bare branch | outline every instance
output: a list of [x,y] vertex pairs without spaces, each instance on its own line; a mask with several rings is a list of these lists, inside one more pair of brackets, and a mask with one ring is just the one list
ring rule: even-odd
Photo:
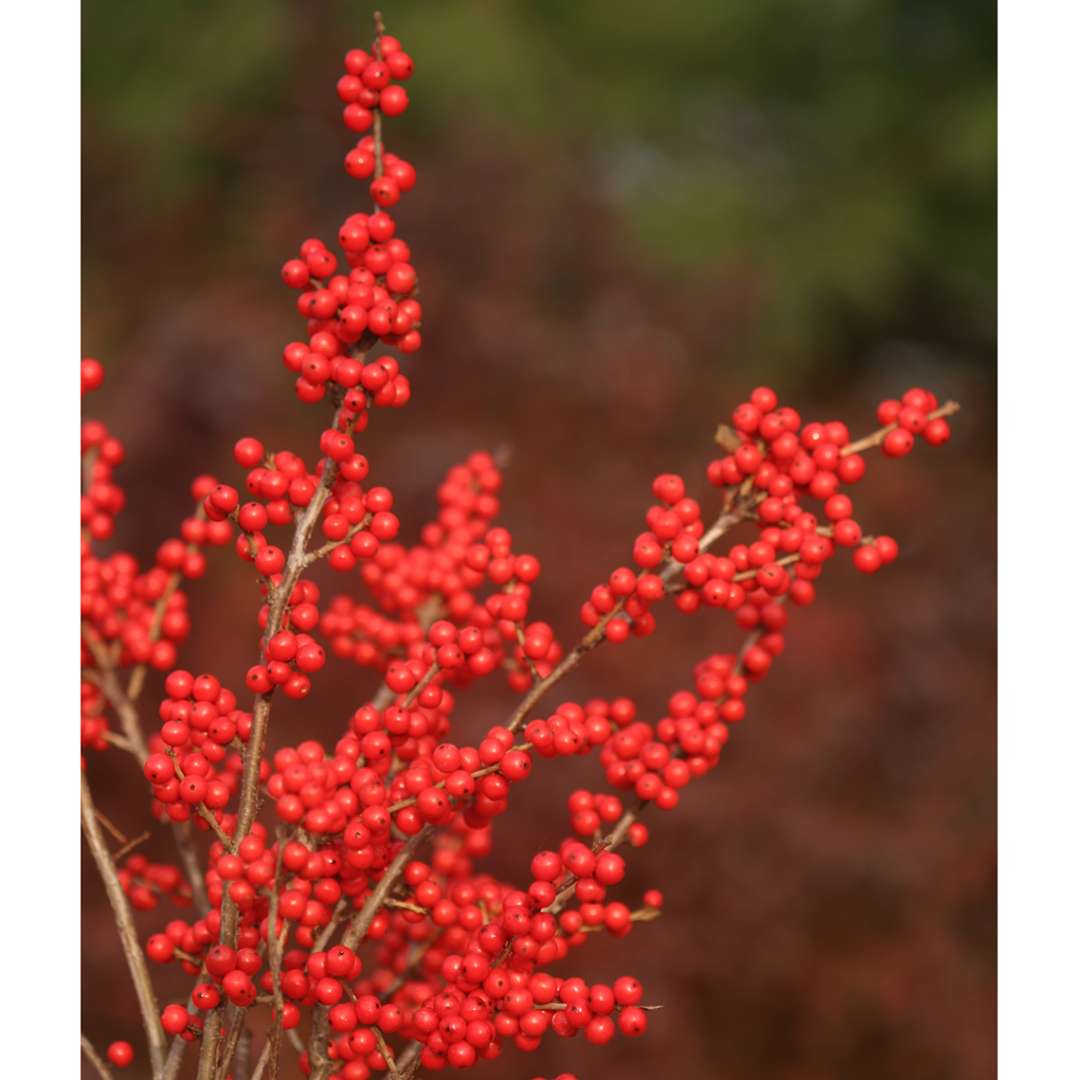
[[113,1074],[103,1059],[99,1055],[86,1035],[82,1033],[81,1038],[81,1046],[83,1053],[93,1066],[103,1080],[113,1080]]
[[83,832],[105,886],[107,895],[113,911],[123,951],[136,992],[146,1034],[154,1077],[160,1076],[164,1067],[165,1053],[165,1040],[159,1017],[157,1002],[143,953],[140,947],[129,903],[118,878],[115,866],[100,831],[87,779],[84,772],[81,776],[81,811]]

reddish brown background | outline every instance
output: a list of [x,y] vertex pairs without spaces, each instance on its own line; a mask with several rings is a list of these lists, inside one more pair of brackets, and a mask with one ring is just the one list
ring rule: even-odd
[[[701,481],[714,426],[752,386],[768,380],[807,417],[846,419],[856,432],[872,428],[874,402],[919,382],[964,402],[950,447],[891,464],[874,459],[860,495],[866,523],[901,540],[901,561],[870,581],[836,565],[815,608],[795,613],[786,652],[712,776],[689,789],[677,813],[653,819],[654,841],[634,859],[627,895],[660,885],[667,896],[664,917],[622,942],[592,940],[574,964],[596,980],[633,971],[664,1006],[645,1039],[597,1048],[552,1039],[531,1059],[511,1050],[482,1074],[507,1079],[570,1070],[581,1076],[820,1080],[834,1076],[974,1080],[995,1070],[995,457],[992,317],[969,334],[916,298],[834,320],[797,364],[758,351],[761,285],[752,266],[732,266],[722,249],[689,280],[628,240],[624,213],[587,179],[588,130],[571,141],[501,139],[497,99],[421,139],[424,85],[418,76],[412,112],[388,135],[419,167],[422,180],[400,214],[424,282],[425,350],[407,362],[415,393],[407,412],[378,414],[365,445],[379,480],[393,486],[408,535],[432,512],[432,489],[447,466],[475,447],[511,446],[503,520],[546,565],[537,611],[572,641],[578,605],[598,578],[626,558],[656,471],[679,470]],[[218,162],[197,184],[157,204],[137,141],[109,126],[107,79],[86,97],[84,161],[85,351],[106,361],[109,381],[88,407],[128,443],[122,475],[130,499],[117,539],[145,559],[188,509],[187,482],[202,470],[236,477],[228,451],[239,434],[256,434],[275,447],[315,445],[320,412],[295,403],[278,351],[300,329],[276,266],[305,235],[329,235],[362,194],[338,169],[345,144],[331,96],[342,40],[285,4],[293,33],[265,78],[284,103],[192,104],[191,149]],[[631,694],[645,716],[658,716],[668,693],[686,685],[693,660],[736,639],[717,619],[667,614],[655,639],[597,652],[565,688],[566,697]],[[253,653],[255,586],[224,552],[190,594],[196,629],[183,661],[239,687]],[[84,865],[83,1026],[97,1045],[136,1033],[135,1007],[92,865]],[[516,837],[490,869],[520,878],[530,852],[559,838],[566,792],[598,778],[593,766],[539,768],[497,830]],[[303,708],[275,707],[274,745],[317,731],[330,738],[374,686],[370,675],[333,665]],[[145,810],[130,762],[108,754],[89,766],[102,807],[127,831],[140,831]],[[475,732],[507,714],[510,692],[492,688],[460,713],[464,731]],[[139,916],[146,934],[161,920]]]

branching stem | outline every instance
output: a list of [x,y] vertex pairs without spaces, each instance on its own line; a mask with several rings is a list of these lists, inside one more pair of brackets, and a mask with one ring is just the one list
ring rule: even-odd
[[156,998],[144,955],[140,946],[130,906],[119,880],[115,865],[100,830],[88,782],[84,772],[81,776],[81,815],[83,832],[104,885],[114,916],[122,948],[135,989],[147,1040],[154,1078],[161,1077],[165,1059],[165,1038],[160,1022]]

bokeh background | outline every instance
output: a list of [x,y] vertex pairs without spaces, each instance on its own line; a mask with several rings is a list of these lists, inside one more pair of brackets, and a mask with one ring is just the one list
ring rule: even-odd
[[[529,1059],[512,1050],[483,1071],[494,1080],[573,1070],[579,1077],[822,1080],[839,1076],[965,1080],[993,1075],[995,1050],[995,7],[984,0],[825,0],[688,0],[679,4],[459,1],[386,4],[385,17],[417,62],[409,114],[388,126],[388,143],[418,165],[421,180],[399,213],[423,280],[425,350],[407,363],[415,394],[407,412],[378,415],[365,448],[415,536],[443,470],[474,447],[511,448],[503,520],[547,565],[538,611],[573,641],[577,607],[598,578],[627,558],[656,471],[702,475],[715,425],[755,384],[768,383],[805,414],[871,430],[875,401],[920,383],[964,402],[950,447],[888,466],[875,459],[861,493],[866,521],[901,538],[902,560],[872,580],[837,565],[818,605],[793,619],[787,650],[710,779],[689,788],[676,815],[653,819],[654,841],[634,860],[627,895],[662,886],[665,916],[622,942],[592,940],[576,964],[597,981],[633,971],[664,1006],[645,1039],[598,1048],[554,1039]],[[126,440],[128,501],[116,540],[145,558],[188,510],[187,484],[196,472],[232,473],[229,449],[239,434],[256,434],[273,446],[315,445],[319,411],[296,404],[279,350],[301,327],[277,269],[307,235],[330,237],[366,195],[340,168],[348,144],[333,90],[345,48],[368,43],[370,8],[355,2],[100,0],[83,8],[83,352],[105,360],[109,377],[89,408]],[[654,717],[700,656],[735,642],[727,627],[670,613],[654,639],[596,653],[565,688],[570,698],[627,693]],[[224,554],[190,593],[196,628],[184,661],[239,687],[254,650],[254,586]],[[137,1033],[135,1006],[93,867],[84,865],[83,1026],[97,1045]],[[499,827],[521,838],[490,863],[494,872],[520,878],[530,852],[559,838],[566,792],[597,772],[541,769]],[[334,665],[302,711],[275,708],[275,745],[315,731],[329,738],[374,687],[371,675]],[[103,809],[132,835],[146,819],[128,762],[110,754],[90,764]],[[475,732],[506,715],[510,692],[493,688],[462,717]]]

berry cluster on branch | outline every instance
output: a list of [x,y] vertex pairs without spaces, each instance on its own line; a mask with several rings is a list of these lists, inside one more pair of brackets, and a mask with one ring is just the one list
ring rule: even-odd
[[[682,475],[658,475],[629,559],[595,587],[580,610],[584,636],[569,646],[532,609],[542,566],[499,522],[502,471],[496,457],[479,451],[449,470],[437,493],[437,512],[410,543],[402,541],[392,488],[373,482],[364,437],[375,409],[405,407],[412,389],[401,364],[422,345],[417,273],[390,211],[417,181],[414,168],[383,148],[382,120],[406,112],[413,61],[377,21],[372,49],[349,51],[338,87],[346,128],[362,137],[344,160],[347,174],[367,182],[373,211],[350,215],[337,235],[345,266],[321,239],[307,239],[281,269],[306,328],[283,352],[299,400],[333,406],[313,456],[243,436],[236,444],[237,484],[202,475],[192,483],[193,510],[144,570],[128,552],[101,553],[125,500],[113,474],[123,460],[123,445],[97,421],[84,422],[82,444],[82,816],[85,836],[104,881],[138,996],[152,1077],[173,1080],[196,1044],[199,1080],[276,1077],[285,1060],[316,1080],[410,1079],[421,1070],[463,1069],[555,1036],[600,1044],[645,1033],[655,1003],[631,974],[607,983],[588,980],[584,948],[597,931],[621,938],[662,914],[662,892],[625,896],[626,861],[651,838],[645,811],[676,809],[683,789],[712,771],[759,682],[783,650],[790,608],[813,603],[825,566],[846,550],[858,571],[871,574],[898,557],[896,540],[867,532],[851,496],[876,448],[888,459],[947,442],[954,405],[919,387],[878,406],[878,430],[855,440],[842,422],[807,422],[769,388],[757,388],[718,431],[701,499]],[[650,636],[668,611],[705,617],[715,608],[746,634],[741,649],[699,657],[661,717],[642,717],[630,699],[551,700],[552,691],[597,647]],[[204,574],[209,548],[230,548],[258,591],[254,662],[245,673],[194,674],[177,665],[190,628],[184,587]],[[514,791],[553,758],[592,755],[597,761],[597,788],[572,791],[549,848],[532,854],[519,881],[501,881],[483,869]],[[141,768],[149,815],[174,833],[179,865],[153,864],[93,806],[93,754],[112,749],[132,754]],[[330,738],[270,747],[274,699],[304,699],[328,662],[371,668],[380,682]],[[460,702],[475,682],[499,677],[515,697],[503,722],[469,739]],[[151,971],[176,964],[193,980],[186,1000],[159,1003]],[[114,1042],[103,1059],[84,1038],[86,1056],[104,1077],[137,1059],[130,1042]],[[131,915],[172,905],[176,916],[140,940]],[[342,592],[327,597],[311,575],[322,561],[342,577]],[[266,1009],[270,1031],[255,1055],[249,1016]],[[81,372],[84,393],[102,385],[102,365],[87,358]],[[157,696],[154,711],[142,707],[147,687]]]

